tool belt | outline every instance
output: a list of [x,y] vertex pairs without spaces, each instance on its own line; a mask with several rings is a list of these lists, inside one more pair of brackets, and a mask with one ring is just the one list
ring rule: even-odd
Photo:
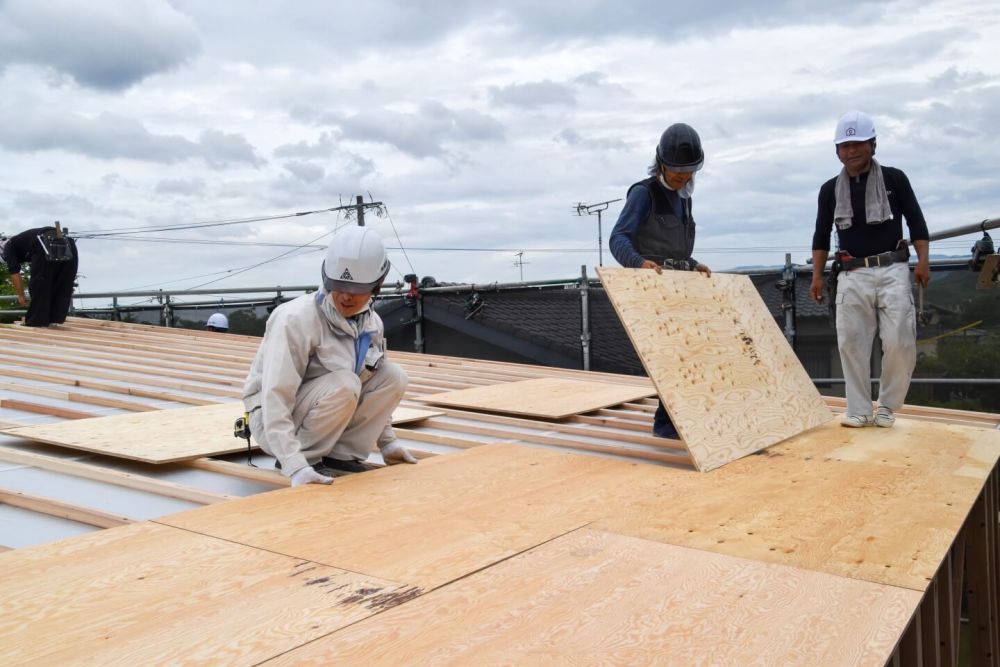
[[670,270],[674,270],[689,271],[694,270],[695,264],[693,261],[682,259],[678,260],[672,259],[662,259],[662,268]]
[[896,263],[907,262],[910,256],[908,247],[905,246],[896,250],[859,258],[853,257],[847,253],[842,251],[837,253],[837,259],[839,260],[842,270],[848,271],[859,268],[867,268],[887,266]]
[[71,261],[74,257],[73,246],[69,237],[59,236],[54,229],[36,236],[44,253],[45,260],[49,262],[66,262]]

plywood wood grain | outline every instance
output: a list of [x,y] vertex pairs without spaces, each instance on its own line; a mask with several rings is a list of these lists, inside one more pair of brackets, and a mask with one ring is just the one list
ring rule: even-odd
[[444,415],[442,411],[425,410],[407,407],[397,406],[393,412],[391,418],[392,424],[400,424],[418,421],[432,417]]
[[317,665],[340,664],[397,665],[599,664],[604,665],[884,665],[921,599],[919,593],[776,565],[766,564],[584,529],[560,538],[455,583],[283,655],[267,665]]
[[15,550],[0,555],[0,664],[185,665],[255,664],[377,612],[417,592],[404,586],[159,525],[145,523],[96,533],[35,548]]
[[[119,415],[67,422],[0,430],[6,434],[61,446],[156,464],[184,461],[202,457],[244,451],[247,443],[233,437],[233,422],[244,413],[243,403],[232,402],[189,408],[157,411],[131,415]],[[415,421],[442,414],[438,412],[398,407],[393,415],[393,424]]]
[[643,398],[654,393],[647,388],[608,383],[560,378],[539,378],[529,380],[482,386],[450,392],[421,396],[418,400],[440,405],[556,419]]
[[450,455],[421,460],[418,465],[390,467],[337,479],[332,485],[293,488],[160,518],[160,522],[232,541],[396,581],[405,581],[426,589],[446,583],[583,525],[605,511],[601,506],[618,494],[630,494],[629,484],[640,464],[520,447],[485,446]]
[[753,285],[747,276],[715,274],[709,279],[700,273],[611,268],[597,269],[609,297],[699,471],[708,471],[831,420],[832,414],[781,333]]
[[1000,456],[1000,432],[899,419],[893,429],[846,429],[832,422],[756,455],[745,457],[707,475],[670,470],[646,474],[646,467],[637,471],[631,484],[633,496],[625,500],[605,499],[605,515],[592,525],[600,529],[761,561],[783,564],[922,591],[934,576]]
[[233,421],[243,414],[242,403],[228,403],[141,413],[112,416],[3,430],[4,433],[46,443],[150,463],[167,463],[246,450],[246,442],[233,437]]

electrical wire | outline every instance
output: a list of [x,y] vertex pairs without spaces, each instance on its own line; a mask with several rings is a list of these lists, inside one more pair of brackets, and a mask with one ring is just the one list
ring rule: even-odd
[[391,226],[400,248],[410,268],[411,275],[417,273],[403,245],[388,209],[388,206],[385,206],[384,209],[388,220]]
[[74,233],[73,237],[79,239],[84,238],[89,239],[121,235],[131,233],[141,233],[195,229],[262,222],[299,217],[320,213],[337,212],[345,207],[342,206],[323,209],[267,216],[259,216],[247,218],[230,219],[177,225],[169,225],[138,227],[116,228],[104,230],[94,230]]

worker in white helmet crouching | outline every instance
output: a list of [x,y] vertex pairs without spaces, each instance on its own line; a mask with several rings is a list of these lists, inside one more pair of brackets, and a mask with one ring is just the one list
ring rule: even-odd
[[252,435],[263,450],[277,458],[277,466],[296,486],[309,483],[330,484],[336,471],[361,471],[367,469],[363,463],[377,445],[386,464],[417,463],[415,458],[397,442],[390,417],[404,394],[408,380],[402,368],[386,359],[383,323],[370,305],[391,267],[382,240],[368,228],[348,227],[337,233],[329,245],[322,268],[322,285],[316,293],[301,296],[276,308],[268,320],[265,333],[244,386],[243,397]]

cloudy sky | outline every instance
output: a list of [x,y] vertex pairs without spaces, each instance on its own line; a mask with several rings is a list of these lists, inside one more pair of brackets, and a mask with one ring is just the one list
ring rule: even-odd
[[[576,217],[575,204],[617,199],[644,174],[661,131],[672,122],[685,121],[699,130],[708,156],[695,192],[696,256],[716,270],[808,258],[819,185],[839,170],[831,138],[839,114],[858,107],[877,119],[880,161],[907,171],[933,232],[1000,215],[1000,4],[978,0],[877,2],[775,1],[764,10],[733,0],[699,3],[501,0],[492,3],[310,0],[241,2],[226,0],[0,0],[0,231],[10,232],[58,220],[78,234],[268,218],[239,224],[80,239],[82,291],[314,284],[322,253],[298,246],[327,243],[331,230],[350,221],[330,212],[287,218],[293,213],[328,209],[362,196],[386,203],[386,215],[367,219],[389,244],[397,278],[412,272],[446,281],[507,282],[569,277],[597,265],[597,217]],[[606,240],[622,205],[616,202],[603,216],[604,262],[612,264]],[[936,245],[935,252],[965,254],[972,238]]]

